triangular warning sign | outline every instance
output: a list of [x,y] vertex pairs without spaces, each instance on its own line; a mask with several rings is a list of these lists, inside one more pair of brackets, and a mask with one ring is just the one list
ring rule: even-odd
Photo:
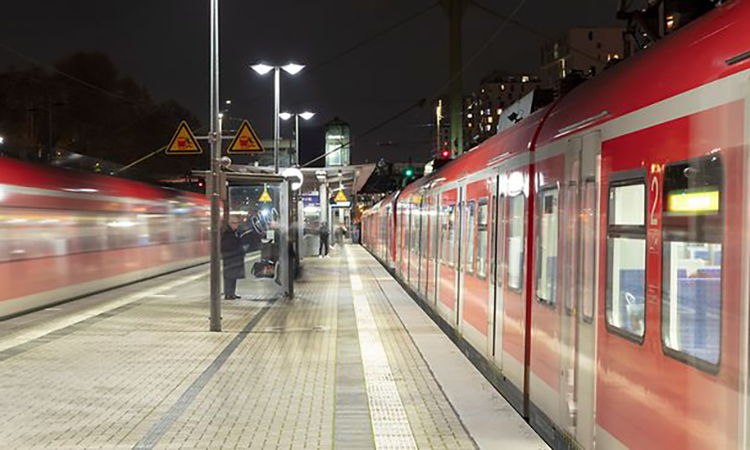
[[168,145],[165,153],[169,155],[201,154],[202,154],[202,149],[198,143],[194,135],[185,121],[182,121],[178,127],[177,131]]
[[272,202],[272,199],[267,190],[267,188],[264,188],[264,190],[259,199],[259,202]]
[[344,189],[340,190],[334,199],[335,202],[339,203],[343,203],[348,201],[347,196],[346,198],[344,191],[342,190]]
[[235,137],[229,147],[227,153],[232,154],[255,153],[259,153],[264,151],[264,149],[259,138],[252,128],[249,122],[246,119],[242,124]]

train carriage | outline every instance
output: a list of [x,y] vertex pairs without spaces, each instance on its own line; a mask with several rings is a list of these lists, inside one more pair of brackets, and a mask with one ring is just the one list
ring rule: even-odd
[[748,448],[748,299],[750,259],[749,225],[750,41],[745,24],[750,22],[750,1],[737,0],[724,3],[702,18],[598,77],[400,193],[393,200],[402,220],[393,224],[398,245],[411,244],[396,275],[455,332],[454,339],[552,446],[592,449],[653,448]]

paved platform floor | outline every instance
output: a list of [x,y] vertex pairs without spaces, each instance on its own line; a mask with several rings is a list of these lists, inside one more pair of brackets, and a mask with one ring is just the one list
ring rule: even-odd
[[0,323],[0,448],[105,449],[208,449],[231,448],[274,449],[541,449],[547,446],[495,391],[386,272],[366,251],[356,246],[342,247],[328,259],[307,258],[303,277],[296,285],[295,300],[276,299],[250,281],[240,284],[239,291],[253,298],[223,302],[223,333],[208,333],[207,274],[205,265]]

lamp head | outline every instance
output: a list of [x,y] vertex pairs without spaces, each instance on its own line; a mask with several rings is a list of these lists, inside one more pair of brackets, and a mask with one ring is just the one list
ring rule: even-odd
[[312,118],[316,115],[314,114],[316,113],[307,111],[300,114],[299,115],[302,119],[307,120],[313,119]]
[[279,116],[282,120],[286,120],[284,121],[291,119],[293,116],[294,115],[288,112],[281,112],[280,114],[279,112]]
[[291,75],[295,75],[305,68],[304,67],[306,66],[293,63],[290,63],[282,67],[282,69]]
[[255,64],[250,67],[260,75],[265,75],[272,71],[275,67],[267,65],[262,63],[260,64]]

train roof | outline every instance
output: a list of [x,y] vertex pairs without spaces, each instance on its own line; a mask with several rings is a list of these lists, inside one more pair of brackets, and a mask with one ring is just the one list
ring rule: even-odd
[[193,201],[201,203],[207,202],[204,196],[193,193],[173,190],[143,183],[119,178],[33,164],[13,159],[0,157],[0,184],[64,192],[73,194],[112,197],[131,198],[145,200],[160,200],[179,196],[188,197]]
[[558,102],[553,109],[540,134],[538,144],[542,146],[549,142],[623,115],[749,68],[750,59],[729,66],[727,61],[750,50],[747,27],[750,22],[750,0],[736,0],[724,4],[653,46],[642,51],[578,87]]

